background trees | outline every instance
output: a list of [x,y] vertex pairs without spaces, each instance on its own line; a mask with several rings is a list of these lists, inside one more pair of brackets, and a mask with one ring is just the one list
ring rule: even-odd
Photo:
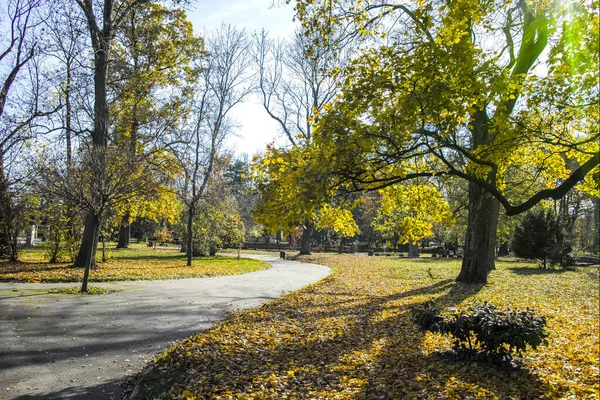
[[[433,237],[437,243],[464,243],[465,255],[459,281],[483,282],[494,265],[497,244],[507,244],[518,219],[509,217],[530,209],[552,209],[566,229],[566,236],[577,248],[597,250],[598,185],[598,70],[590,67],[599,42],[591,5],[582,1],[565,6],[500,0],[483,4],[473,0],[462,0],[449,4],[413,3],[298,2],[297,15],[304,25],[289,42],[273,40],[264,32],[251,37],[229,25],[196,37],[183,10],[146,0],[95,3],[87,0],[61,0],[60,7],[23,0],[10,0],[0,54],[0,127],[0,238],[6,252],[16,258],[17,238],[31,221],[51,221],[55,260],[65,242],[82,241],[74,263],[88,271],[94,265],[101,226],[106,240],[118,225],[120,247],[128,246],[130,223],[142,218],[137,227],[141,237],[172,229],[174,241],[181,238],[190,265],[194,254],[213,254],[222,244],[237,245],[247,231],[261,224],[269,234],[301,234],[301,254],[309,254],[311,240],[360,240],[371,245],[388,241],[415,243]],[[251,93],[258,94],[266,112],[278,123],[287,145],[272,145],[249,165],[246,158],[234,160],[223,144],[237,129],[230,111]]]
[[418,256],[418,251],[414,246],[423,239],[433,236],[433,223],[442,223],[450,226],[453,221],[452,213],[448,204],[441,194],[435,187],[425,184],[420,185],[414,184],[390,186],[383,189],[383,201],[372,224],[375,229],[391,236],[398,235],[398,241],[409,245],[409,256]]
[[37,135],[48,131],[47,127],[40,121],[60,108],[60,103],[49,99],[50,94],[39,66],[40,61],[37,54],[41,47],[36,32],[40,22],[37,14],[43,3],[35,0],[11,0],[1,5],[6,7],[4,23],[7,29],[7,34],[0,37],[0,250],[0,256],[10,255],[11,260],[17,259],[16,245],[17,236],[24,223],[25,214],[20,212],[27,208],[22,200],[27,197],[27,193],[22,193],[24,180],[30,175],[30,171],[19,156],[29,151],[26,147],[27,143]]
[[[264,30],[254,36],[253,58],[257,69],[258,91],[264,108],[271,118],[276,121],[291,146],[304,147],[312,145],[313,127],[324,107],[333,100],[338,91],[340,76],[332,72],[343,68],[347,60],[347,50],[340,51],[332,47],[324,46],[312,49],[310,56],[306,55],[313,36],[321,33],[298,29],[289,41],[271,39]],[[310,254],[310,245],[314,227],[314,219],[309,216],[299,222],[302,227],[301,254]]]
[[212,177],[216,159],[222,150],[222,145],[225,138],[232,133],[232,122],[229,118],[229,111],[251,92],[248,67],[250,62],[248,37],[244,31],[240,31],[231,26],[223,25],[216,31],[206,35],[205,42],[207,57],[202,61],[200,77],[194,89],[194,99],[189,106],[188,120],[183,119],[184,125],[179,132],[174,133],[172,149],[183,172],[178,183],[178,194],[186,209],[186,243],[185,247],[188,257],[188,265],[191,265],[194,248],[194,220],[198,211],[198,205],[209,186]]

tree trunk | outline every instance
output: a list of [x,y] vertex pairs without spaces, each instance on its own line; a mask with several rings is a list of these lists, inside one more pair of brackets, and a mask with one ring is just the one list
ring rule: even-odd
[[466,283],[486,283],[488,275],[491,270],[495,269],[495,256],[496,234],[500,205],[501,204],[484,189],[473,183],[469,183],[469,205],[468,222],[463,260],[460,273],[455,281]]
[[313,229],[313,226],[310,224],[305,224],[305,227],[301,238],[301,242],[300,255],[308,255],[312,254],[310,249]]
[[28,247],[35,247],[34,242],[36,231],[36,225],[31,223],[29,231],[26,232],[27,236],[26,237],[26,241],[25,246]]
[[413,244],[412,241],[409,241],[408,246],[408,257],[414,258],[418,258],[420,256],[418,247]]
[[130,215],[128,211],[122,218],[121,223],[119,229],[119,236],[118,243],[116,247],[119,249],[124,248],[128,248],[130,243],[130,230],[129,217]]
[[85,268],[81,292],[87,292],[87,288],[89,272],[92,267],[96,265],[96,254],[99,236],[100,226],[100,218],[96,215],[90,212],[86,217],[84,226],[84,230],[82,239],[82,243],[74,265],[76,267]]
[[195,211],[195,205],[191,204],[188,211],[187,232],[187,262],[186,264],[189,268],[192,264],[193,248],[193,219]]
[[505,256],[509,255],[509,246],[508,242],[502,242],[500,246],[498,252],[498,256]]
[[14,262],[18,261],[18,232],[15,228],[14,226],[14,222],[13,221],[12,226],[10,238],[10,246],[11,250],[10,255],[10,262]]
[[594,198],[593,201],[594,211],[593,215],[594,223],[594,227],[592,231],[593,236],[593,240],[592,247],[594,254],[598,254],[600,250],[600,231],[599,233],[600,225],[600,198]]
[[4,175],[2,149],[0,149],[0,257],[7,257],[10,253],[10,216],[11,212],[10,207],[10,200],[8,190],[8,182]]

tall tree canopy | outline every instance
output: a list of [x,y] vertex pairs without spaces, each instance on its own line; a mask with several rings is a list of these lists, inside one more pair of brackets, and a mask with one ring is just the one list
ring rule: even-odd
[[319,157],[338,179],[338,185],[351,190],[372,190],[417,177],[456,176],[469,182],[469,217],[462,270],[457,280],[465,282],[485,282],[494,265],[496,230],[500,206],[511,216],[526,211],[545,198],[559,198],[587,176],[586,188],[597,193],[599,153],[598,71],[597,60],[600,29],[596,2],[583,0],[561,4],[552,1],[472,0],[398,2],[378,1],[301,1],[296,4],[296,14],[308,32],[318,31],[322,40],[312,46],[331,46],[327,39],[341,32],[362,37],[364,45],[346,68],[342,92],[319,119],[313,138],[323,156]]

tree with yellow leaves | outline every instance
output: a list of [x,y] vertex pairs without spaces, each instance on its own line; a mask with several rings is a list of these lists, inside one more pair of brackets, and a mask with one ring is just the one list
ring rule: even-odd
[[330,171],[338,178],[338,187],[350,190],[374,190],[419,177],[454,176],[467,181],[469,188],[469,214],[462,268],[457,281],[483,284],[494,265],[497,226],[500,207],[510,216],[525,212],[546,198],[558,199],[578,184],[597,196],[600,178],[598,72],[597,63],[600,28],[596,2],[583,0],[568,2],[521,0],[459,0],[441,3],[433,0],[401,2],[329,0],[315,1],[301,0],[296,3],[296,15],[308,32],[320,32],[314,47],[335,45],[328,38],[341,31],[364,38],[364,43],[343,73],[342,94],[321,114],[314,133],[314,142],[327,156]]
[[260,194],[260,200],[254,214],[257,222],[265,226],[268,231],[275,232],[282,229],[289,234],[300,226],[310,233],[302,235],[300,254],[310,254],[310,243],[312,230],[315,226],[320,229],[330,228],[344,237],[352,237],[358,232],[358,228],[349,210],[331,204],[334,194],[329,186],[331,182],[328,171],[321,168],[322,164],[316,161],[321,156],[319,150],[316,146],[302,147],[295,146],[288,150],[269,147],[263,157],[256,157],[252,166],[252,176]]
[[449,225],[453,223],[453,218],[451,209],[439,190],[430,184],[404,184],[391,186],[382,189],[382,203],[373,222],[374,229],[388,235],[398,234],[398,243],[409,244],[409,255],[418,255],[412,247],[423,239],[433,235],[433,224],[438,223],[444,223]]

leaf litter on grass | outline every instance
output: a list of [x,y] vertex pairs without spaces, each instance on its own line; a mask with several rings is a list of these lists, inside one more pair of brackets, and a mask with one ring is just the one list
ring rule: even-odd
[[[599,292],[597,282],[589,279],[589,270],[597,277],[598,269],[571,271],[561,274],[516,274],[513,268],[527,268],[527,264],[499,262],[487,285],[465,285],[452,281],[460,269],[460,261],[419,260],[329,255],[314,255],[300,259],[332,266],[335,272],[323,281],[258,308],[232,314],[222,323],[210,330],[176,344],[155,359],[153,379],[141,379],[141,398],[210,399],[374,399],[559,398],[590,399],[599,398],[598,370]],[[485,363],[463,362],[447,362],[437,353],[451,348],[448,337],[420,333],[411,320],[409,308],[430,300],[443,307],[461,307],[486,300],[501,308],[531,308],[548,319],[549,346],[527,351],[522,361],[523,368],[518,371],[501,370]]]

